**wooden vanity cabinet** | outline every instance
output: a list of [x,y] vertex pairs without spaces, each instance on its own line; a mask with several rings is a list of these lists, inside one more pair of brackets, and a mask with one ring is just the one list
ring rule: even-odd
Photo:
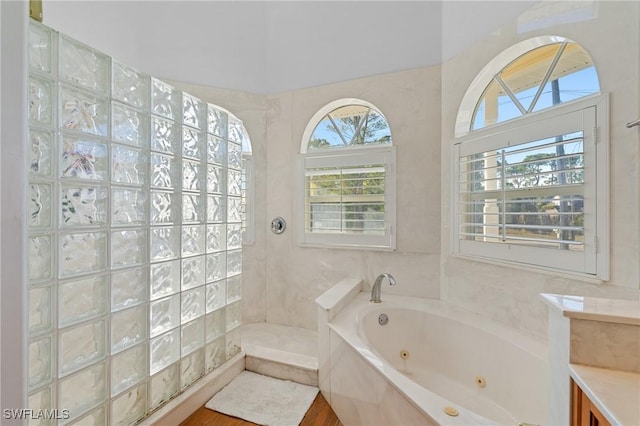
[[611,426],[611,424],[591,401],[588,397],[575,381],[571,380],[571,426]]

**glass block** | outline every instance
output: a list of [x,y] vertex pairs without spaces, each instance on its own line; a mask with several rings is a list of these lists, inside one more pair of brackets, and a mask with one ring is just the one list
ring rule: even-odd
[[150,371],[152,375],[176,361],[180,358],[180,328],[176,328],[171,331],[155,338],[150,341]]
[[49,227],[51,224],[51,219],[52,189],[50,184],[44,184],[32,183],[30,186],[30,195],[28,205],[28,210],[29,226],[33,228],[44,227]]
[[143,305],[134,308],[121,311],[111,316],[111,353],[114,354],[144,341],[147,337],[147,306]]
[[227,164],[229,168],[240,170],[242,167],[242,149],[241,145],[238,145],[234,143],[228,143],[228,151]]
[[145,109],[148,105],[150,80],[149,76],[139,72],[116,61],[113,61],[112,74],[113,72],[112,97],[138,108]]
[[100,364],[94,365],[59,381],[58,388],[58,406],[70,410],[70,418],[75,418],[81,415],[102,403],[106,400],[108,394],[107,381],[107,370],[105,362]]
[[226,329],[225,309],[218,309],[206,315],[205,320],[206,342],[209,343],[216,339],[220,337],[224,337]]
[[50,382],[53,378],[54,347],[52,335],[48,335],[36,340],[31,340],[29,344],[29,361],[28,366],[29,376],[28,381],[29,389],[33,389]]
[[98,317],[108,312],[108,285],[106,276],[94,276],[83,279],[58,283],[58,323],[60,328],[76,324],[82,321]]
[[153,262],[174,259],[179,257],[180,251],[180,227],[151,227],[151,261]]
[[227,248],[231,250],[232,249],[240,249],[242,246],[242,224],[228,224],[227,227]]
[[120,230],[112,232],[111,237],[111,264],[112,268],[117,268],[142,264],[147,261],[147,234],[146,230]]
[[213,105],[208,104],[207,114],[208,124],[207,128],[209,133],[223,138],[227,138],[228,117],[228,113]]
[[178,91],[168,84],[154,78],[152,78],[152,112],[159,115],[172,119],[180,119],[181,112],[182,110],[180,100],[180,92]]
[[29,129],[29,132],[31,144],[30,161],[30,172],[32,175],[45,176],[50,176],[52,168],[51,163],[51,158],[54,140],[52,132]]
[[237,275],[227,279],[227,304],[229,304],[241,300],[242,296],[242,279],[241,275]]
[[234,117],[229,117],[228,124],[228,140],[236,143],[237,144],[242,145],[242,143],[245,138],[245,130],[242,122],[238,119]]
[[[30,394],[28,398],[28,407],[33,410],[42,410],[51,409],[54,407],[53,398],[54,393],[53,393],[51,385],[46,387],[38,390]],[[48,420],[42,419],[31,418],[29,421],[29,426],[38,426],[49,425],[51,424]]]
[[61,133],[62,145],[61,176],[80,179],[97,180],[107,180],[109,167],[107,144],[85,137],[78,137]]
[[242,270],[242,249],[239,250],[227,251],[227,278],[232,276],[241,274]]
[[143,146],[148,143],[148,136],[149,130],[148,117],[143,113],[113,101],[112,106],[112,140],[132,145]]
[[195,257],[182,259],[182,283],[181,288],[184,290],[202,285],[205,283],[205,256],[199,256]]
[[[184,324],[188,322],[204,315],[205,311],[205,287],[201,286],[181,293],[181,323]],[[185,343],[183,338],[183,347]]]
[[111,278],[111,311],[113,312],[138,305],[147,301],[148,275],[148,268],[136,268],[112,273]]
[[91,89],[103,92],[107,91],[110,84],[108,79],[110,64],[110,58],[99,52],[64,36],[60,34],[59,43],[59,72],[60,80],[70,82]]
[[52,69],[53,47],[54,34],[52,30],[42,25],[37,24],[32,21],[29,24],[29,33],[28,37],[29,47],[29,57],[30,69],[51,74]]
[[202,173],[201,168],[199,162],[184,160],[182,170],[182,189],[188,191],[199,191],[201,187]]
[[113,187],[111,200],[112,226],[116,226],[135,225],[139,226],[146,224],[147,196],[147,191],[130,188],[123,188]]
[[225,310],[226,322],[226,332],[230,331],[240,326],[241,324],[241,302],[237,302],[226,306]]
[[146,344],[142,344],[121,353],[115,356],[111,359],[111,396],[115,395],[136,384],[143,380],[146,376],[147,372],[147,359],[148,349]]
[[171,189],[179,183],[179,167],[175,158],[164,155],[152,153],[151,156],[151,187]]
[[204,354],[202,350],[200,350],[193,353],[180,361],[180,389],[184,389],[204,375]]
[[225,337],[226,349],[226,360],[228,360],[241,351],[241,336],[240,329],[239,327],[227,333]]
[[107,192],[106,187],[81,185],[70,185],[62,184],[60,187],[60,226],[68,227],[98,225],[102,225],[106,223],[107,209]]
[[106,136],[108,127],[108,103],[107,98],[98,97],[83,91],[70,88],[65,86],[61,86],[59,103],[60,107],[59,112],[60,128],[102,136]]
[[221,167],[210,165],[208,165],[207,170],[207,192],[220,194],[223,190],[224,179],[223,174],[223,170]]
[[153,337],[180,325],[180,295],[177,294],[172,296],[152,302],[151,305],[150,317],[151,329],[150,335]]
[[106,247],[106,234],[103,232],[86,232],[84,233],[69,233],[60,235],[60,248],[59,252],[60,258],[60,270],[59,274],[61,278],[81,273],[96,272],[104,270],[107,252]]
[[151,377],[150,384],[150,409],[152,410],[158,407],[176,395],[178,391],[178,371],[177,364],[174,364]]
[[229,169],[227,173],[227,191],[228,195],[237,196],[242,196],[242,171]]
[[226,273],[227,262],[226,257],[226,252],[220,252],[222,253],[208,254],[206,257],[206,281],[209,282],[216,281],[225,278],[227,274]]
[[209,313],[214,311],[220,308],[225,306],[226,298],[226,284],[225,280],[212,283],[206,285],[206,312]]
[[112,182],[136,185],[143,185],[146,181],[146,169],[147,161],[146,157],[141,150],[118,145],[112,145]]
[[51,278],[52,272],[52,235],[37,235],[29,237],[29,254],[28,261],[29,279],[32,281],[38,281]]
[[177,154],[180,144],[180,139],[179,126],[174,122],[153,116],[152,119],[152,126],[151,149],[167,153]]
[[226,217],[226,209],[225,198],[221,196],[217,195],[207,195],[207,222],[212,223],[219,223],[225,221]]
[[197,349],[201,348],[204,344],[204,318],[200,316],[200,318],[185,324],[181,328],[181,356],[183,357]]
[[227,150],[227,146],[226,142],[222,138],[211,135],[208,135],[207,140],[207,162],[222,165],[226,165]]
[[209,253],[222,251],[226,250],[227,236],[227,225],[221,224],[207,226],[206,247],[206,252]]
[[200,130],[199,130],[184,126],[183,130],[183,134],[182,151],[183,157],[198,159],[201,157]]
[[182,256],[188,256],[203,254],[205,251],[205,225],[198,225],[194,226],[182,226]]
[[183,122],[184,124],[200,129],[201,117],[202,113],[204,110],[204,103],[199,99],[184,92],[183,97]]
[[203,217],[203,208],[202,197],[198,194],[184,193],[182,198],[183,202],[182,209],[182,223],[197,223],[202,221]]
[[175,201],[178,199],[178,195],[174,192],[155,191],[151,191],[151,224],[172,224],[177,222],[180,209],[180,205]]
[[226,359],[226,352],[225,337],[223,336],[206,345],[205,350],[205,366],[207,373],[222,365]]
[[241,197],[227,197],[227,220],[229,223],[238,222],[242,222],[242,213],[243,209]]
[[53,323],[53,309],[55,309],[52,286],[48,285],[46,286],[29,288],[28,292],[29,306],[29,311],[28,330],[30,335],[34,335],[43,332],[51,330]]
[[145,416],[148,410],[147,403],[147,385],[144,383],[114,399],[111,404],[111,415],[110,424],[114,426],[128,426],[134,424]]
[[150,299],[153,300],[179,292],[181,285],[181,277],[180,260],[176,260],[172,261],[166,262],[151,265],[151,276]]
[[102,406],[89,413],[75,421],[74,421],[68,425],[85,426],[108,426],[107,419],[107,412],[106,407]]
[[28,116],[30,122],[48,126],[53,125],[54,107],[53,82],[31,76],[29,78],[29,109]]
[[107,337],[107,328],[105,320],[100,320],[64,330],[59,333],[59,348],[58,352],[59,364],[59,375],[63,376],[102,359],[106,357],[107,353],[106,345]]

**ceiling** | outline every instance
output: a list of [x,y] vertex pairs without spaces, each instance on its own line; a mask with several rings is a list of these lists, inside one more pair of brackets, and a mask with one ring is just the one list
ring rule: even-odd
[[453,56],[513,18],[536,2],[525,1],[191,1],[75,1],[44,0],[43,5],[45,24],[110,55],[121,62],[158,77],[198,84],[268,94],[309,87],[373,75],[439,64]]

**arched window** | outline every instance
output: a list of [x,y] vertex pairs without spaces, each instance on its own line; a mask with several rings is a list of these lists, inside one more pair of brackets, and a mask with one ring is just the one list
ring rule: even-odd
[[600,278],[608,278],[607,238],[608,124],[607,97],[601,95],[596,71],[591,58],[584,48],[569,39],[553,36],[547,36],[524,41],[504,51],[490,62],[478,75],[465,94],[458,113],[454,150],[456,158],[455,250],[462,254],[544,267],[567,272],[594,275]]
[[313,245],[389,249],[395,248],[395,154],[389,125],[381,112],[369,102],[353,99],[343,99],[331,103],[316,113],[306,128],[301,145],[301,170],[300,212],[301,221],[300,237],[302,245]]

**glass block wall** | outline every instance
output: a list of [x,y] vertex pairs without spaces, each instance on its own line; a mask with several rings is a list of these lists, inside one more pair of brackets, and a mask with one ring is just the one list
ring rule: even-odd
[[242,234],[242,141],[246,134],[241,122],[224,111],[159,80],[136,71],[91,48],[32,21],[29,36],[29,141],[31,156],[28,170],[30,185],[28,212],[29,246],[29,351],[28,368],[29,408],[69,410],[69,419],[60,419],[58,424],[107,425],[134,424],[240,351]]

